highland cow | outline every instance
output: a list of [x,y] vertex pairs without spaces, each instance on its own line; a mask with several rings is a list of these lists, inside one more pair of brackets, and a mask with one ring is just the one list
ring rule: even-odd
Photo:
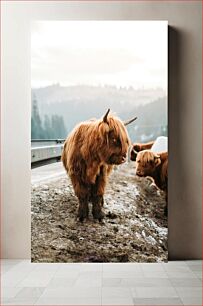
[[137,143],[133,144],[133,145],[130,155],[131,155],[130,158],[132,161],[136,161],[137,153],[144,150],[148,150],[151,149],[152,145],[153,147],[154,141],[152,141],[150,142],[142,144],[144,143]]
[[137,153],[144,150],[150,150],[153,152],[167,152],[168,150],[168,137],[164,136],[158,136],[155,141],[153,141],[146,143],[134,143],[131,150],[130,154],[130,158],[132,161],[136,161]]
[[160,153],[157,154],[149,150],[144,150],[137,153],[136,162],[136,174],[141,177],[149,176],[153,178],[155,182],[155,183],[160,189],[165,191],[166,193],[167,191],[168,171],[168,152],[164,152]]
[[108,177],[112,169],[113,165],[118,165],[125,162],[130,140],[125,126],[135,120],[135,118],[124,123],[118,118],[108,113],[111,111],[109,109],[104,117],[98,120],[92,120],[83,122],[76,126],[65,141],[62,156],[62,162],[70,178],[76,195],[79,201],[78,216],[80,221],[82,221],[88,217],[89,211],[88,203],[92,202],[92,213],[94,218],[100,221],[103,219],[104,215],[102,209],[104,201],[103,198]]
[[[141,177],[145,177],[147,176],[152,177],[157,187],[164,191],[165,191],[165,195],[166,203],[168,202],[168,152],[155,153],[149,150],[144,150],[139,152],[138,151],[136,158],[136,174]],[[166,205],[164,211],[164,213],[167,217],[168,211],[168,206]]]

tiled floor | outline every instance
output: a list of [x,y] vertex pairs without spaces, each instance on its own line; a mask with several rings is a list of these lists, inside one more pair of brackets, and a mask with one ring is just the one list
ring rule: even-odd
[[1,305],[194,305],[202,305],[202,261],[182,261],[165,263],[133,264],[45,264],[37,264],[31,263],[27,260],[2,260],[1,265],[1,294],[2,298]]

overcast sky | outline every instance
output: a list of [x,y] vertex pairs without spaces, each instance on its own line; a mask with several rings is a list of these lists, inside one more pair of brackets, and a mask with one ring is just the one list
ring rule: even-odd
[[78,84],[89,85],[101,85],[132,86],[135,88],[155,88],[160,87],[167,91],[167,22],[163,21],[42,21],[33,23],[32,28],[31,47],[32,87],[41,87],[57,83],[64,85],[74,85]]

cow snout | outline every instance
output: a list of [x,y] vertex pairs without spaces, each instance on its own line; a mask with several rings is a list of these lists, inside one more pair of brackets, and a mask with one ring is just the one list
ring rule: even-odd
[[122,155],[122,162],[124,163],[126,161],[127,155],[126,153]]
[[136,172],[137,175],[139,176],[143,176],[143,172],[141,170],[137,169]]

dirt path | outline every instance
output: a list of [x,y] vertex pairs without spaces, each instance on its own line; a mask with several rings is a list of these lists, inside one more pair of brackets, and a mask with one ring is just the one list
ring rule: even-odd
[[159,191],[151,182],[150,178],[139,178],[135,176],[134,164],[130,163],[118,167],[110,176],[105,197],[104,211],[106,215],[103,223],[93,220],[91,214],[88,221],[81,223],[76,220],[77,208],[78,203],[69,180],[66,176],[54,181],[38,186],[32,185],[32,203],[31,207],[32,215],[32,262],[154,262],[167,260],[167,219],[164,215],[165,199],[164,193]]

